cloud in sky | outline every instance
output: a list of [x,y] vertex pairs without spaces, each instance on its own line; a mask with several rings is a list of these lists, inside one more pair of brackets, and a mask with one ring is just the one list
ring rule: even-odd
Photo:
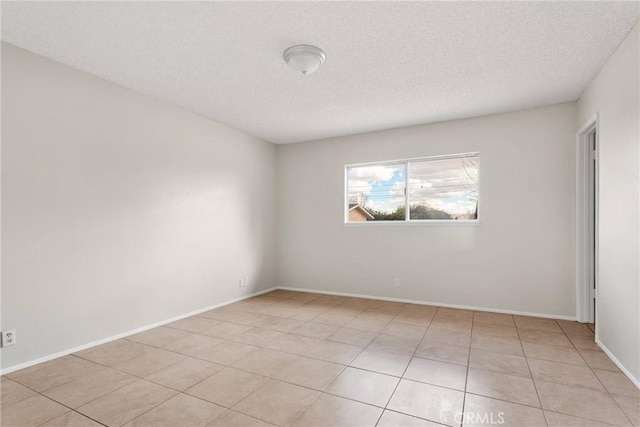
[[[409,162],[409,203],[428,203],[432,208],[440,209],[455,215],[472,212],[475,208],[477,197],[478,157],[473,157],[417,161]],[[366,200],[368,207],[378,210],[387,211],[394,211],[398,205],[404,205],[405,177],[405,164],[395,164],[353,167],[348,170],[348,178],[349,198],[358,202]]]
[[394,210],[400,204],[404,202],[404,182],[405,166],[402,162],[401,164],[395,164],[364,166],[354,167],[348,169],[348,180],[349,200],[359,203],[366,201],[366,205],[370,208],[381,210]]
[[392,179],[383,183],[377,187],[370,193],[367,207],[380,211],[387,212],[394,212],[399,205],[404,205],[405,201],[404,191],[405,185],[404,172],[399,171]]

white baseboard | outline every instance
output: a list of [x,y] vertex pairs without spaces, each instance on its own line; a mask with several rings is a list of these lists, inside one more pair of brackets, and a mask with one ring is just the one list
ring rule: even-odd
[[614,355],[597,337],[595,343],[605,352],[605,353],[629,379],[639,390],[640,388],[640,379],[634,377],[629,370],[624,367],[624,366]]
[[[386,301],[436,306],[441,307],[462,309],[518,315],[545,318],[559,319],[562,320],[576,321],[576,316],[571,316],[555,315],[543,313],[535,313],[509,310],[493,309],[481,307],[451,304],[416,300],[374,296],[370,295],[307,289],[305,288],[286,287],[278,286],[276,289],[302,292],[329,295],[363,298]],[[596,336],[595,342],[630,380],[636,387],[640,389],[640,380],[634,377],[603,343],[601,343]]]
[[[72,348],[33,360],[8,367],[0,371],[0,375],[6,374],[70,354],[123,338],[188,317],[193,316],[217,308],[278,289],[319,294],[363,298],[386,301],[462,309],[520,315],[536,317],[559,319],[575,321],[576,317],[539,313],[535,313],[470,306],[417,300],[383,297],[371,295],[337,292],[290,287],[284,287],[278,286],[243,296],[221,303],[210,306],[164,320],[102,339],[94,341]],[[637,386],[638,381],[630,375],[602,344],[603,349]]]
[[132,335],[189,317],[217,308],[259,295],[276,290],[276,286],[268,289],[243,296],[224,302],[203,308],[167,319],[155,323],[131,330],[106,338],[94,341],[33,360],[8,367],[0,371],[0,375],[3,375],[38,364],[103,344]]
[[338,292],[291,287],[285,287],[279,286],[275,289],[303,292],[330,295],[352,297],[378,300],[423,305],[470,310],[508,314],[545,318],[558,319],[563,320],[576,321],[576,317],[541,313],[536,313],[508,310],[488,308],[472,306],[452,304],[418,300],[404,299],[388,297],[383,297],[364,294],[358,294]]
[[[103,344],[186,318],[214,309],[278,289],[283,290],[329,295],[363,298],[386,301],[436,306],[442,307],[501,313],[546,318],[550,318],[575,321],[576,317],[539,313],[535,313],[470,306],[417,300],[383,297],[370,295],[307,289],[303,288],[287,287],[278,286],[250,294],[167,319],[106,338],[98,340],[33,360],[8,367],[0,371],[1,376],[22,369]],[[640,390],[640,380],[634,377],[603,343],[596,338],[596,343],[629,379]]]
[[[426,301],[375,296],[371,295],[308,289],[304,288],[286,287],[278,286],[250,294],[167,319],[106,338],[98,340],[33,360],[8,367],[0,371],[1,376],[22,369],[103,344],[186,318],[214,309],[278,289],[283,290],[329,295],[363,298],[386,301],[436,306],[442,307],[501,313],[546,318],[550,318],[575,321],[576,317],[539,313],[535,313],[470,306]],[[640,380],[634,377],[603,343],[596,338],[596,343],[629,379],[640,390]]]

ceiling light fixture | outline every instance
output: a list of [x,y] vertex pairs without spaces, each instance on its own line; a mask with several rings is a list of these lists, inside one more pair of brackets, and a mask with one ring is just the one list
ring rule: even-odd
[[314,73],[325,60],[325,53],[319,48],[314,46],[301,44],[289,47],[284,51],[283,56],[284,60],[289,66],[305,75]]

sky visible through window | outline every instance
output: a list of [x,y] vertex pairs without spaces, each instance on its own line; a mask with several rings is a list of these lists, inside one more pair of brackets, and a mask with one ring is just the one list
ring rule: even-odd
[[[378,220],[404,220],[405,212],[405,187],[407,187],[411,219],[477,219],[478,185],[478,155],[452,157],[450,158],[412,160],[405,162],[347,167],[349,205],[358,204],[367,210]],[[410,176],[406,179],[407,168]]]

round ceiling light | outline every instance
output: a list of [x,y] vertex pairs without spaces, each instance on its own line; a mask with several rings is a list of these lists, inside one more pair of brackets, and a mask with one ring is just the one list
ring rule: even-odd
[[289,66],[305,75],[314,73],[325,60],[325,53],[319,48],[314,46],[301,44],[289,47],[284,51],[283,56],[284,60]]

